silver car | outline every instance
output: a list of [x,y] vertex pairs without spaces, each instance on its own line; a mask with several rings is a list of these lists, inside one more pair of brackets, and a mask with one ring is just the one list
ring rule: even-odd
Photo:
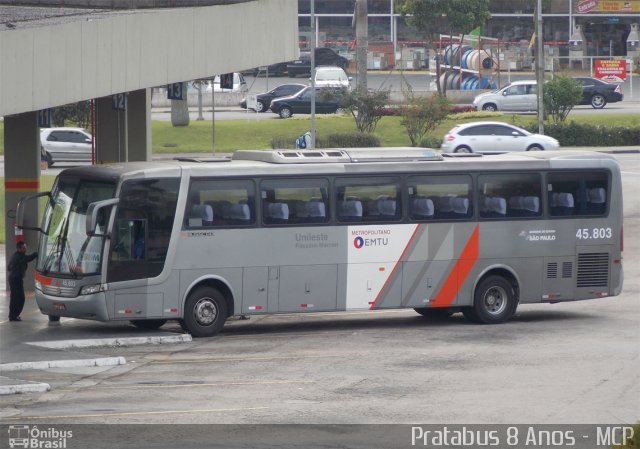
[[40,134],[41,150],[41,160],[47,162],[50,167],[55,163],[60,162],[91,162],[92,158],[92,136],[86,130],[79,128],[47,128],[41,130]]
[[559,142],[555,139],[546,135],[533,134],[521,128],[501,122],[483,121],[457,125],[444,136],[441,148],[444,153],[498,153],[518,151],[531,151],[554,150],[559,148]]
[[537,111],[537,82],[534,80],[523,80],[521,81],[516,81],[499,90],[485,93],[476,96],[473,102],[473,106],[478,110],[493,111]]

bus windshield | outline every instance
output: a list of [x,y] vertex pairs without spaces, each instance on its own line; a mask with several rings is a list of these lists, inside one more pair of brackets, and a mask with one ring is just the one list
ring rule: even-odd
[[[106,182],[99,182],[66,177],[59,177],[52,191],[50,200],[47,205],[44,214],[42,227],[45,232],[40,242],[38,264],[37,270],[45,275],[50,274],[77,276],[100,273],[104,241],[104,236],[86,236],[86,215],[89,204],[114,197],[115,184]],[[103,234],[106,228],[108,214],[106,210],[100,214],[96,230],[96,234]]]

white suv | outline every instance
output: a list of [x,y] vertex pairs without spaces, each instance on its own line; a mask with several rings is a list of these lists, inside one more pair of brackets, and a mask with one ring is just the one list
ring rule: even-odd
[[479,95],[474,99],[473,104],[477,110],[496,111],[537,111],[537,82],[534,80],[524,80],[522,81],[515,81],[500,90],[484,93]]

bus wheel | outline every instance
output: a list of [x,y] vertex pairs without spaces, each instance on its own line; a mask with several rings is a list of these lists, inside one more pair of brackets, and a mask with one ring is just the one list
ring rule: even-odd
[[517,301],[513,287],[509,282],[502,277],[498,276],[489,276],[482,281],[476,288],[473,307],[467,308],[463,310],[464,315],[472,321],[487,324],[498,324],[506,321],[514,315],[517,307]]
[[200,287],[192,292],[189,296],[185,304],[183,324],[187,331],[194,337],[208,337],[216,334],[223,328],[227,315],[227,307],[225,299],[219,291],[210,287]]
[[130,322],[136,327],[141,329],[145,329],[154,330],[158,329],[165,324],[168,320],[160,319],[152,319],[150,320],[131,320]]
[[414,311],[421,315],[425,317],[436,319],[444,319],[448,318],[453,315],[454,312],[451,309],[447,308],[422,307],[421,307],[417,308],[414,308]]

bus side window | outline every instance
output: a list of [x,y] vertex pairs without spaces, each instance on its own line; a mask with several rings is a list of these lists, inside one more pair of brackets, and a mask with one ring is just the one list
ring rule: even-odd
[[329,181],[325,178],[308,178],[302,179],[280,178],[262,179],[260,190],[263,223],[269,225],[298,225],[326,223],[329,219],[328,213],[329,209],[328,193],[329,189]]
[[506,173],[502,174],[479,175],[479,205],[481,218],[533,218],[542,216],[541,200],[542,196],[542,181],[540,175],[536,173]]
[[191,184],[185,214],[185,228],[200,227],[212,227],[243,226],[252,225],[255,221],[254,207],[255,191],[255,186],[252,180],[239,180],[221,181],[206,179],[194,179]]
[[336,178],[337,213],[339,222],[383,222],[398,221],[402,218],[401,187],[400,179],[396,177],[372,177],[368,178]]
[[471,177],[467,175],[436,175],[432,176],[411,176],[408,181],[409,210],[410,218],[415,221],[432,220],[459,220],[470,219],[473,214],[473,203],[470,199],[472,194],[471,187]]
[[551,216],[564,216],[571,215],[575,216],[604,215],[608,209],[608,173],[603,171],[584,171],[580,172],[559,172],[547,174],[547,185],[549,212]]

